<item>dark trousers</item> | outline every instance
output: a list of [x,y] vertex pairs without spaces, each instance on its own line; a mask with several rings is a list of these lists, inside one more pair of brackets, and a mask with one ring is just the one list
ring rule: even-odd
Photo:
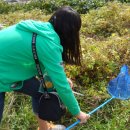
[[[35,114],[39,113],[38,112],[39,99],[41,95],[42,94],[38,92],[40,84],[38,80],[34,77],[33,77],[29,79],[24,81],[23,86],[21,89],[17,90],[14,91],[28,95],[32,97],[32,107]],[[5,93],[4,92],[0,92],[0,123],[2,118],[4,106]]]

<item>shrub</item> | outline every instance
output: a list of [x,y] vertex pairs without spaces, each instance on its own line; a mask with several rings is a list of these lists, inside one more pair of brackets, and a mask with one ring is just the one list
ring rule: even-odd
[[108,37],[112,35],[114,33],[119,35],[120,36],[127,34],[128,34],[127,24],[128,26],[130,22],[130,6],[123,4],[115,2],[111,2],[113,3],[108,3],[107,5],[100,8],[101,9],[91,10],[87,15],[83,15],[82,21],[83,19],[82,29],[82,33],[86,34],[85,35],[85,36],[94,37]]
[[88,86],[88,84],[90,84],[103,81],[103,80],[108,82],[111,78],[114,78],[115,74],[116,76],[119,71],[119,69],[123,64],[127,64],[130,65],[129,59],[130,57],[130,42],[129,35],[127,36],[128,35],[121,37],[115,35],[103,41],[99,41],[93,40],[95,39],[81,37],[82,41],[82,48],[83,58],[82,60],[83,66],[81,67],[79,75],[77,75],[77,79],[80,83],[82,85]]

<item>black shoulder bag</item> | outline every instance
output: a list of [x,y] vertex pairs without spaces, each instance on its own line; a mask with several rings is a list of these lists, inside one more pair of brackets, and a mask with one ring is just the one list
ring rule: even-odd
[[44,90],[44,92],[40,98],[39,101],[39,109],[38,114],[39,118],[44,120],[51,121],[56,121],[60,120],[63,115],[64,115],[66,111],[66,107],[63,104],[58,95],[56,91],[52,92],[48,92],[47,89],[43,76],[39,63],[38,57],[36,49],[36,38],[37,34],[35,33],[33,33],[32,40],[32,49],[33,55],[36,65],[37,70],[39,75],[40,87],[42,86]]

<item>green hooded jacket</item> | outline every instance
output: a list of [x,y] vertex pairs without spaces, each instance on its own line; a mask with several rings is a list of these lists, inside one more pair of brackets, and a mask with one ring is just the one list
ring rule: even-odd
[[22,83],[20,84],[16,87],[12,87],[13,84],[20,81],[23,81],[37,75],[37,72],[34,59],[33,60],[32,47],[32,34],[33,32],[37,33],[36,46],[40,64],[43,73],[46,71],[51,79],[53,83],[54,86],[63,102],[67,107],[72,114],[73,115],[75,115],[79,114],[80,110],[77,100],[76,100],[74,95],[67,80],[67,79],[62,63],[62,55],[63,49],[60,43],[60,39],[56,32],[54,30],[53,26],[48,22],[43,22],[30,20],[26,20],[14,25],[0,31],[0,92],[7,92],[22,88]]

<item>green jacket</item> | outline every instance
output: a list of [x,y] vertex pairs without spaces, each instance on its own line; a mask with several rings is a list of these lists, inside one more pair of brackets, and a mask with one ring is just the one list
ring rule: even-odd
[[38,34],[36,44],[37,51],[41,67],[43,73],[46,71],[51,79],[60,97],[69,110],[73,115],[77,115],[79,113],[80,109],[78,103],[73,94],[69,84],[66,77],[63,66],[62,65],[62,55],[63,49],[60,43],[60,39],[56,32],[54,30],[53,26],[48,22],[44,22],[29,20],[25,20],[27,21],[22,21],[19,23],[15,25],[9,27],[0,31],[0,92],[8,92],[22,87],[22,84],[20,84],[16,87],[15,88],[11,87],[12,85],[13,84],[19,81],[23,81],[37,75],[37,72],[34,60],[33,58],[31,40],[32,42],[32,32],[34,32]]

